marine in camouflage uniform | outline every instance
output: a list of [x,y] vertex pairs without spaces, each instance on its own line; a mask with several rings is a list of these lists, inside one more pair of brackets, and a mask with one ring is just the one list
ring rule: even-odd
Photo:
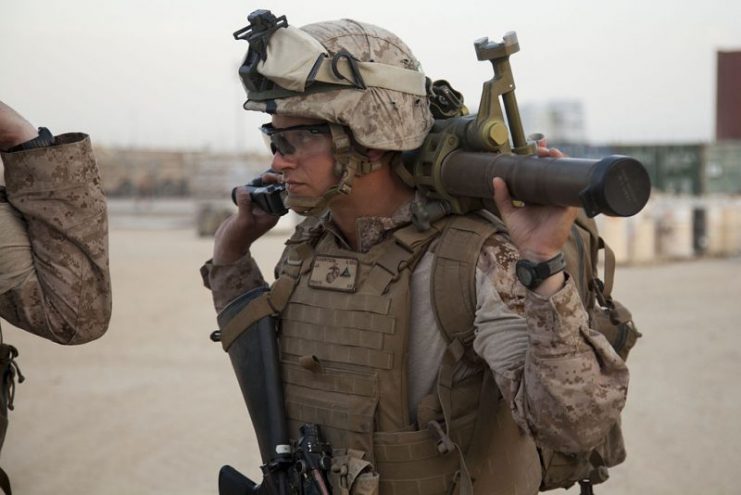
[[[55,342],[66,345],[82,344],[100,337],[107,329],[111,311],[111,294],[108,259],[107,213],[98,170],[93,154],[89,137],[85,134],[71,133],[49,138],[51,142],[39,142],[43,136],[15,111],[0,101],[0,155],[4,169],[5,185],[0,187],[0,317],[18,327]],[[12,346],[0,344],[3,362],[2,419],[0,442],[1,447],[7,423],[5,406],[12,408],[13,380],[17,370],[14,360],[18,353]]]
[[[271,113],[273,123],[264,130],[271,138],[274,172],[263,175],[264,182],[284,181],[288,186],[286,205],[311,217],[297,227],[276,270],[279,287],[285,279],[296,285],[286,303],[271,305],[281,318],[281,355],[290,421],[315,416],[336,449],[365,450],[366,474],[336,490],[342,493],[446,493],[455,482],[460,493],[533,493],[539,489],[541,468],[532,444],[571,453],[592,449],[617,421],[627,394],[628,372],[625,364],[601,334],[589,328],[588,318],[571,277],[559,271],[529,291],[515,277],[515,263],[521,258],[539,262],[552,258],[563,247],[577,212],[572,208],[534,206],[514,207],[504,182],[495,178],[495,200],[507,228],[486,238],[475,267],[475,337],[462,352],[475,356],[455,362],[454,386],[462,389],[483,361],[504,402],[487,411],[483,399],[458,412],[457,420],[475,413],[490,417],[491,429],[505,431],[503,424],[513,420],[514,430],[476,454],[478,480],[466,489],[455,454],[453,473],[434,453],[408,454],[426,447],[425,431],[441,405],[436,386],[449,349],[436,320],[429,284],[436,253],[448,248],[433,234],[408,264],[405,260],[378,295],[369,295],[375,269],[389,249],[410,237],[411,203],[426,200],[407,186],[392,171],[399,151],[419,148],[432,122],[424,93],[410,73],[422,74],[418,63],[401,39],[378,27],[349,20],[277,29],[268,43],[265,60],[247,56],[242,71],[272,81],[269,91],[247,80],[248,99],[244,108]],[[276,223],[252,203],[244,188],[237,192],[238,211],[217,230],[213,258],[200,269],[206,286],[211,289],[217,312],[243,292],[266,283],[248,247]],[[398,323],[408,321],[400,343],[387,345],[395,331],[388,330],[377,346],[393,357],[386,363],[366,365],[363,356],[378,356],[365,341],[376,336],[356,331],[379,316],[364,309],[356,323],[347,307],[359,308],[385,294]],[[397,378],[401,383],[392,394],[369,392],[379,401],[372,420],[372,445],[343,425],[364,414],[356,405],[343,409],[344,399],[321,384],[329,383],[345,396],[357,395],[363,405],[359,383],[387,390]],[[357,297],[340,294],[314,276],[325,258],[339,262],[353,257],[360,260],[354,287]],[[356,62],[328,75],[322,68],[326,61],[340,66],[348,53]],[[303,353],[322,363],[306,376]],[[333,369],[343,370],[355,388],[345,389]],[[557,150],[540,147],[539,156],[563,156]],[[408,315],[401,315],[404,304],[393,299],[408,297]],[[323,317],[309,322],[312,311]],[[403,413],[388,421],[395,409]],[[344,355],[361,357],[354,363]]]

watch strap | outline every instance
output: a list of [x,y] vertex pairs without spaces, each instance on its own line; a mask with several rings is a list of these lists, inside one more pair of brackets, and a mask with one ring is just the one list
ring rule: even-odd
[[565,257],[561,251],[556,256],[544,262],[539,263],[534,266],[539,279],[542,280],[565,269],[566,265]]
[[38,130],[39,135],[32,139],[12,147],[7,150],[7,152],[27,151],[28,150],[50,146],[55,144],[55,138],[48,128],[44,127],[40,127]]
[[[566,268],[566,262],[564,253],[560,252],[549,260],[537,263],[529,260],[519,260],[517,263],[518,267],[517,274],[520,281],[526,287],[531,290],[536,288],[541,285],[544,280],[553,275],[562,271]],[[530,276],[525,281],[520,275],[520,268],[528,271]]]

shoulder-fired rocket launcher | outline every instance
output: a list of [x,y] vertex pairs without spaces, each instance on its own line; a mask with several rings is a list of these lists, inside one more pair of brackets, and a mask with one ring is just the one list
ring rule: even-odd
[[445,81],[428,82],[435,123],[420,149],[404,154],[401,162],[397,163],[397,171],[406,183],[420,190],[433,201],[415,210],[415,222],[421,228],[449,213],[462,214],[482,208],[494,211],[492,179],[497,176],[504,179],[513,197],[525,203],[546,205],[581,206],[590,218],[600,213],[612,216],[632,216],[641,210],[648,200],[651,186],[647,171],[639,161],[627,156],[613,155],[597,160],[574,158],[540,158],[535,156],[536,143],[525,138],[514,90],[515,86],[509,61],[510,55],[520,50],[515,32],[504,34],[503,42],[493,42],[484,37],[474,42],[478,59],[491,61],[495,76],[484,84],[478,114],[469,115],[461,95]]

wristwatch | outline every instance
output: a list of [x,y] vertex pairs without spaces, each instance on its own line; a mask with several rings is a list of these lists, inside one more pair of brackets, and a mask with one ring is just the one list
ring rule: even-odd
[[538,263],[528,260],[519,260],[516,265],[516,274],[520,282],[527,288],[532,290],[540,286],[545,279],[565,269],[566,265],[564,254],[560,252],[556,256],[546,261]]
[[12,147],[7,150],[7,152],[12,152],[29,150],[53,145],[55,142],[55,138],[48,128],[44,127],[38,128],[39,135],[32,139]]

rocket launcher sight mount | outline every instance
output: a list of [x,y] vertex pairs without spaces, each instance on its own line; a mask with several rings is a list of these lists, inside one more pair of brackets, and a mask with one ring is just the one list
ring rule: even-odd
[[[484,38],[476,39],[474,46],[478,60],[492,62],[494,77],[484,83],[478,113],[470,115],[461,100],[457,114],[451,117],[451,111],[443,115],[433,113],[437,119],[420,149],[404,153],[396,170],[407,184],[420,190],[431,200],[425,207],[417,206],[414,213],[415,223],[423,231],[430,223],[447,214],[462,214],[479,209],[494,211],[492,179],[498,176],[505,180],[513,197],[526,203],[546,205],[581,206],[591,218],[600,212],[612,216],[633,216],[645,206],[651,190],[650,178],[644,166],[634,158],[614,154],[599,160],[572,158],[539,158],[535,157],[536,143],[526,139],[515,94],[515,87],[509,57],[520,50],[516,32],[507,32],[500,43]],[[446,81],[436,81],[435,86]]]

